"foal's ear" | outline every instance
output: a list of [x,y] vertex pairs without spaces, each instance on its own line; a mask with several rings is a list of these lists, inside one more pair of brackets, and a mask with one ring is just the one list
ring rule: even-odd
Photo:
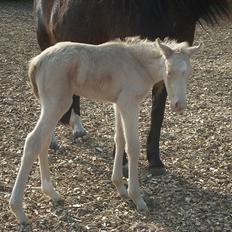
[[184,47],[183,52],[189,56],[192,56],[194,54],[202,47],[203,43],[201,43],[197,46],[194,46],[185,48]]
[[160,39],[158,37],[155,42],[156,42],[156,45],[159,49],[161,53],[166,59],[170,57],[173,53],[173,50],[167,46],[161,43]]

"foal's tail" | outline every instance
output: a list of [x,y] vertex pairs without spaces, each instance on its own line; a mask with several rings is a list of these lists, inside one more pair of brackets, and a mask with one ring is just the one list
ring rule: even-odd
[[28,76],[33,92],[38,99],[39,99],[39,96],[38,89],[36,81],[36,76],[38,69],[40,65],[39,59],[36,57],[32,59],[31,60],[29,63]]

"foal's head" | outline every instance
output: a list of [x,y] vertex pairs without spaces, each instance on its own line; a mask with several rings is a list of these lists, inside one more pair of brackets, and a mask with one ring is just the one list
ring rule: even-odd
[[166,44],[161,43],[159,39],[157,39],[156,42],[158,48],[159,48],[162,55],[165,61],[165,68],[164,81],[168,95],[171,105],[172,110],[176,112],[180,112],[186,108],[186,96],[187,80],[191,73],[192,67],[191,69],[191,64],[189,59],[192,54],[197,51],[200,46],[196,46],[190,47],[184,42],[177,45],[175,49],[172,48]]

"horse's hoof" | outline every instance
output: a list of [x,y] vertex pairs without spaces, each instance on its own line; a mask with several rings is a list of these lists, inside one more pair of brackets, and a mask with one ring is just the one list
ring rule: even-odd
[[55,152],[59,150],[59,145],[55,142],[51,142],[50,147],[49,145],[50,149],[51,149],[55,151]]
[[151,165],[149,167],[149,171],[152,175],[153,176],[159,176],[166,175],[166,171],[165,167],[155,167]]

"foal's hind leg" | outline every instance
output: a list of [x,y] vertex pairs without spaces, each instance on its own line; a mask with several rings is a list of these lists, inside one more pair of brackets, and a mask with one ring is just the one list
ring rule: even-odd
[[65,111],[71,104],[71,97],[61,108],[59,102],[53,102],[53,105],[45,106],[42,107],[42,112],[37,124],[33,131],[29,133],[25,141],[23,157],[22,156],[21,164],[12,193],[10,200],[10,207],[16,216],[16,217],[20,223],[26,223],[27,219],[22,206],[23,196],[24,191],[32,165],[36,158],[39,156],[40,161],[41,179],[42,190],[54,200],[59,200],[59,194],[55,192],[50,180],[48,166],[47,157],[47,151],[49,144],[51,140],[51,135],[59,119]]
[[47,153],[49,145],[51,140],[49,138],[45,143],[42,150],[39,155],[40,174],[41,178],[41,188],[42,192],[48,196],[54,201],[59,201],[61,197],[60,197],[59,193],[56,192],[54,188],[50,178],[50,174],[48,164],[48,155]]
[[119,193],[122,197],[126,197],[128,196],[126,187],[125,186],[122,178],[123,176],[123,168],[122,164],[124,151],[125,147],[125,139],[122,126],[121,118],[120,114],[116,105],[115,106],[115,139],[114,137],[115,145],[115,153],[113,169],[112,176],[111,180],[116,187]]
[[[53,201],[57,201],[60,199],[60,195],[55,191],[52,183],[50,177],[49,169],[48,164],[48,157],[47,153],[49,145],[51,141],[51,133],[48,135],[50,135],[48,139],[46,141],[39,155],[40,172],[41,176],[41,186],[42,192],[43,192],[50,197]],[[55,128],[57,122],[62,115],[68,108],[71,104],[71,96],[64,96],[62,100],[60,102],[58,97],[56,102],[52,101],[52,106],[48,105],[48,107],[44,106],[45,110],[47,107],[47,112],[49,109],[49,119],[46,120],[45,123],[50,125],[51,128]],[[50,121],[52,118],[52,122]]]
[[32,165],[35,160],[40,152],[42,143],[40,134],[37,129],[39,127],[37,127],[30,133],[28,135],[25,142],[23,156],[21,160],[21,164],[13,189],[10,200],[10,207],[13,212],[20,223],[25,223],[28,221],[27,220],[26,216],[22,207],[23,195],[29,173],[31,170]]
[[27,180],[28,180],[28,176],[31,170],[32,166],[33,163],[40,153],[41,151],[45,149],[46,144],[49,139],[49,134],[53,131],[49,128],[44,127],[44,114],[42,114],[36,126],[32,132],[28,134],[28,135],[25,142],[23,155],[21,160],[21,164],[12,193],[10,200],[10,207],[16,216],[16,217],[20,223],[24,223],[28,222],[26,216],[22,207],[23,195]]

